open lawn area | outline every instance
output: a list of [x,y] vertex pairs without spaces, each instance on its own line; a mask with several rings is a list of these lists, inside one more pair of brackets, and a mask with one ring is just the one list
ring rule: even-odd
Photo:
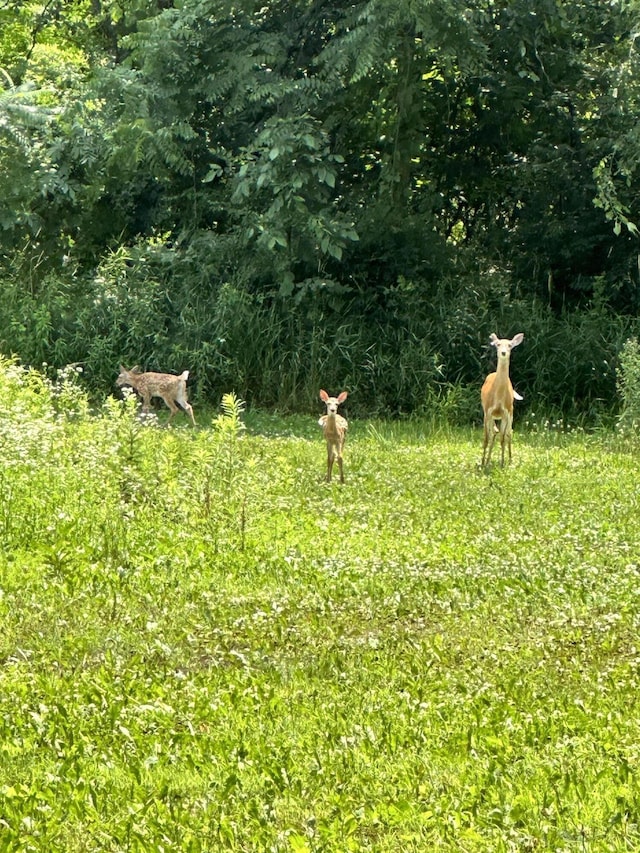
[[640,849],[640,709],[639,705],[640,497],[637,448],[612,434],[589,435],[515,423],[512,466],[481,472],[482,430],[439,430],[419,424],[351,422],[345,449],[345,485],[324,483],[325,449],[316,416],[287,418],[247,412],[227,398],[227,411],[191,426],[182,414],[170,430],[139,422],[134,403],[109,400],[93,415],[71,385],[57,390],[9,368],[2,379],[6,409],[0,422],[0,851],[17,851],[369,851],[487,851],[628,851]]

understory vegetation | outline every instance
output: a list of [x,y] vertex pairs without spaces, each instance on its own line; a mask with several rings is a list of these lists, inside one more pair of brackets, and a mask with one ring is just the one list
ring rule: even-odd
[[[25,292],[21,275],[0,286],[0,351],[55,377],[58,370],[72,363],[80,368],[83,387],[97,401],[113,391],[119,365],[179,373],[188,368],[190,395],[200,405],[213,406],[230,387],[251,406],[287,413],[310,412],[322,386],[335,393],[344,388],[349,390],[351,411],[361,417],[444,416],[451,425],[468,426],[478,421],[478,388],[486,374],[495,369],[495,352],[489,344],[490,333],[508,337],[523,331],[526,340],[513,359],[512,378],[523,398],[520,411],[542,413],[590,427],[612,422],[618,412],[617,373],[625,341],[640,334],[640,322],[636,316],[616,314],[599,301],[587,309],[557,315],[545,302],[518,297],[507,277],[494,271],[479,278],[454,274],[432,287],[426,282],[405,280],[377,295],[363,291],[338,297],[322,290],[310,291],[297,300],[245,290],[239,282],[221,282],[200,293],[193,285],[190,265],[181,275],[177,253],[160,244],[114,254],[94,279],[77,278],[61,290],[59,278],[31,293]],[[201,273],[216,275],[201,258]]]
[[529,417],[516,422],[513,465],[480,472],[481,431],[416,418],[392,423],[351,418],[345,458],[346,485],[324,483],[325,451],[315,409],[286,418],[244,408],[239,398],[226,393],[219,414],[195,410],[200,425],[160,428],[155,417],[140,421],[133,396],[90,404],[71,368],[52,382],[36,371],[3,361],[0,379],[4,407],[0,427],[0,849],[10,851],[272,851],[294,853],[329,851],[629,851],[640,846],[638,647],[640,600],[637,443],[633,433],[589,433]]

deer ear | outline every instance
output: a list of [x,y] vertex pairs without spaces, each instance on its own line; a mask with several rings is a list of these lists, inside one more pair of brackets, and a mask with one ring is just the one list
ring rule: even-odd
[[339,404],[343,402],[347,399],[348,393],[349,392],[344,391],[339,394],[339,395],[337,399]]
[[496,334],[492,333],[490,336],[490,344],[494,346],[498,345],[499,340]]
[[325,403],[329,396],[327,392],[324,390],[320,390],[320,400],[321,398]]
[[511,346],[512,348],[518,345],[522,342],[524,338],[524,334],[523,333],[519,333],[513,337],[511,341]]

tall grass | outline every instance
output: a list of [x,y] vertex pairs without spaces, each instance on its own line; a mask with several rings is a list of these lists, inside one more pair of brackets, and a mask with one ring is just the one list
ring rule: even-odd
[[635,783],[640,727],[637,716],[639,579],[638,486],[635,458],[618,435],[516,428],[513,466],[480,472],[480,430],[433,429],[427,421],[362,422],[352,417],[345,457],[346,485],[324,484],[324,447],[315,414],[284,419],[244,409],[233,394],[204,426],[166,429],[138,420],[135,399],[108,400],[91,413],[72,371],[54,383],[5,361],[0,372],[4,410],[0,425],[0,759],[0,848],[11,851],[232,850],[277,851],[624,851],[640,845],[640,800]]

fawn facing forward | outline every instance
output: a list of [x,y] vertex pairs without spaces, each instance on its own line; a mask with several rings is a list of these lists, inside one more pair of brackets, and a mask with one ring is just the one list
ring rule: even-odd
[[151,397],[161,397],[170,410],[169,422],[180,409],[188,413],[194,426],[195,422],[192,406],[188,402],[186,385],[189,374],[188,369],[179,375],[151,372],[139,372],[137,368],[129,370],[121,366],[119,375],[116,381],[118,387],[126,385],[131,386],[142,398],[144,412],[149,412]]
[[327,446],[327,468],[326,481],[330,483],[334,461],[337,461],[340,475],[340,482],[344,483],[342,450],[344,446],[348,424],[346,419],[337,413],[338,406],[346,400],[348,395],[346,391],[341,392],[337,397],[330,397],[325,390],[320,390],[320,398],[327,406],[327,413],[320,418],[318,423],[322,427]]
[[[487,376],[481,390],[481,400],[484,412],[484,441],[481,467],[488,467],[497,431],[500,433],[501,449],[501,464],[504,468],[505,446],[507,446],[509,459],[511,462],[511,445],[514,399],[522,400],[521,396],[514,391],[509,375],[509,367],[511,350],[522,342],[524,336],[521,332],[511,339],[500,339],[493,333],[490,338],[490,343],[497,348],[497,370]],[[501,424],[498,430],[497,421]]]

